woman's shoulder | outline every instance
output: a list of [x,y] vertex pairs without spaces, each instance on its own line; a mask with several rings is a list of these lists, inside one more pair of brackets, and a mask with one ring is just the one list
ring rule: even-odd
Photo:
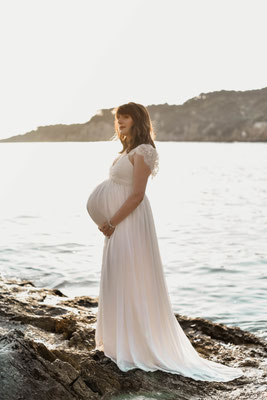
[[136,147],[131,150],[128,154],[135,152],[135,151],[140,152],[157,152],[156,148],[151,144],[149,143],[143,143],[136,146]]
[[150,166],[152,173],[152,177],[153,177],[157,174],[159,167],[159,158],[158,153],[156,149],[153,145],[145,143],[142,143],[137,146],[128,153],[129,154],[134,154],[135,152],[143,156],[146,163]]

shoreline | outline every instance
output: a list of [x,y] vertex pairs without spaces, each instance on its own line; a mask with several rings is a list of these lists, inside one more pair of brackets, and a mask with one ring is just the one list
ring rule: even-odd
[[30,281],[0,278],[0,373],[1,378],[0,393],[1,400],[33,399],[111,399],[121,399],[125,396],[138,395],[178,400],[188,398],[207,399],[265,399],[267,391],[267,341],[241,328],[228,326],[199,317],[193,318],[174,313],[177,319],[191,342],[202,357],[234,367],[241,367],[245,375],[230,382],[201,382],[179,375],[166,373],[162,371],[146,372],[137,368],[126,373],[119,370],[116,364],[101,351],[95,349],[94,338],[98,297],[78,296],[71,298],[57,289],[38,288]]

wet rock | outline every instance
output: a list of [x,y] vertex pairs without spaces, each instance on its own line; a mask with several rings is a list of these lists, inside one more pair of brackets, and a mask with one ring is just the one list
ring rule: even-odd
[[266,341],[237,327],[230,327],[200,318],[192,318],[176,314],[178,320],[193,345],[203,357],[232,366],[242,367],[246,375],[233,381],[224,383],[196,381],[179,375],[166,373],[162,371],[148,372],[137,369],[126,372],[120,371],[116,364],[101,351],[95,349],[95,330],[97,298],[83,296],[72,299],[51,289],[37,288],[29,281],[0,280],[0,400],[24,400],[114,399],[124,400],[133,398],[182,400],[221,399],[230,400],[249,399],[267,399],[267,346]]
[[90,308],[94,307],[98,307],[98,299],[96,298],[92,298],[88,296],[79,296],[81,297],[76,297],[73,299],[66,300],[60,303],[63,305],[64,304],[72,307],[81,306]]

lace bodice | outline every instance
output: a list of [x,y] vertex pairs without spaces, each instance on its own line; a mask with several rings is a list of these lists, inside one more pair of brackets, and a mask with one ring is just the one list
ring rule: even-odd
[[157,150],[150,144],[139,144],[136,148],[132,149],[129,153],[124,153],[119,156],[114,162],[111,166],[109,172],[110,177],[119,183],[130,185],[132,184],[133,174],[133,166],[128,156],[132,155],[136,152],[144,157],[144,160],[149,167],[150,167],[152,179],[154,178],[157,173],[159,169],[159,158]]
[[141,155],[144,156],[144,160],[149,167],[150,167],[152,178],[153,179],[157,173],[159,168],[159,158],[157,150],[151,145],[149,144],[140,144],[140,145],[130,151],[128,154],[132,154],[136,153]]

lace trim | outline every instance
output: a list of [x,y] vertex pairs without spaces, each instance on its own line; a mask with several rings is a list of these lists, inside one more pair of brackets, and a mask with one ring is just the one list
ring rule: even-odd
[[136,152],[139,154],[144,156],[144,160],[148,166],[149,166],[151,171],[152,179],[155,177],[158,172],[159,168],[159,156],[157,150],[150,144],[145,144],[143,143],[130,151],[128,154]]

